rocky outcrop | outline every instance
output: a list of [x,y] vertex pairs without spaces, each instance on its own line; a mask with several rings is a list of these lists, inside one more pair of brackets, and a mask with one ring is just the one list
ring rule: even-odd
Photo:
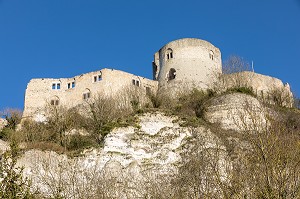
[[221,128],[229,130],[229,129],[238,131],[242,131],[253,130],[258,127],[264,128],[266,124],[266,116],[265,109],[257,99],[249,95],[244,94],[240,93],[231,93],[233,94],[228,94],[216,97],[210,100],[207,104],[204,115],[205,119],[210,122],[219,124]]
[[[69,195],[72,191],[72,194],[78,195],[80,190],[87,186],[87,182],[90,188],[96,185],[99,189],[99,182],[92,181],[102,179],[101,184],[110,183],[114,180],[119,181],[113,185],[117,186],[126,180],[127,189],[137,189],[134,194],[146,189],[147,181],[155,180],[155,176],[162,175],[170,175],[177,172],[178,167],[182,162],[182,155],[192,148],[192,144],[191,140],[196,136],[202,136],[203,148],[213,148],[220,147],[218,139],[210,130],[204,127],[198,128],[181,127],[177,122],[179,118],[167,116],[161,113],[149,113],[139,116],[139,126],[114,129],[105,139],[103,148],[96,149],[85,151],[82,157],[73,158],[69,158],[65,155],[59,155],[54,152],[33,150],[27,151],[17,164],[25,166],[24,174],[32,179],[32,183],[35,189],[46,195],[54,195],[60,186],[59,183],[64,183],[64,194]],[[138,195],[128,197],[123,195],[121,190],[115,193],[121,194],[116,198],[134,198]],[[92,197],[86,195],[85,198]],[[78,193],[74,193],[75,189]],[[81,193],[87,191],[83,190]]]
[[0,130],[4,128],[3,127],[7,124],[7,121],[5,119],[1,118],[0,119]]
[[9,149],[9,144],[7,142],[3,141],[0,139],[0,154],[5,151]]

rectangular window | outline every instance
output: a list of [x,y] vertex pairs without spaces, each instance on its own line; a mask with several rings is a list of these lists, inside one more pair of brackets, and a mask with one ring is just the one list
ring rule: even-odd
[[70,83],[68,83],[68,89],[75,88],[75,81],[74,81]]
[[96,82],[98,82],[102,80],[102,74],[100,73],[99,75],[93,76],[93,80],[94,84]]
[[140,86],[139,81],[136,81],[136,86],[140,87],[138,86]]
[[55,89],[59,90],[60,88],[60,83],[53,83],[52,85],[52,89],[55,90]]
[[53,105],[55,104],[55,101],[53,100],[51,100],[50,104]]
[[135,85],[136,83],[136,81],[134,80],[132,80],[132,84]]

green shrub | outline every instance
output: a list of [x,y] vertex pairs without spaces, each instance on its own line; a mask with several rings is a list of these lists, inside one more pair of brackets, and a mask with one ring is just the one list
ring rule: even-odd
[[154,95],[151,95],[150,98],[153,108],[159,108],[161,106],[162,102],[161,103],[161,98],[158,97]]
[[227,91],[225,92],[229,93],[227,92],[232,93],[236,92],[239,93],[243,93],[248,95],[255,96],[254,91],[253,93],[253,88],[251,87],[235,87],[227,89]]
[[194,115],[199,118],[201,118],[205,109],[205,105],[204,104],[207,100],[213,96],[214,96],[214,93],[212,92],[206,92],[201,90],[195,89],[192,90],[192,91],[186,94],[181,95],[179,98],[177,106],[175,107],[175,111],[180,111],[181,114],[190,116]]
[[9,141],[12,135],[15,131],[12,129],[5,127],[0,131],[0,139],[4,140],[5,141]]
[[68,138],[70,139],[68,144],[67,145],[67,150],[71,151],[74,150],[80,150],[89,148],[97,146],[97,144],[95,140],[90,136],[74,135],[73,135]]
[[33,196],[30,192],[30,184],[28,180],[28,179],[22,177],[23,167],[16,167],[17,159],[19,156],[19,149],[17,143],[13,140],[10,145],[10,149],[0,156],[0,198],[13,199],[28,199],[33,198]]

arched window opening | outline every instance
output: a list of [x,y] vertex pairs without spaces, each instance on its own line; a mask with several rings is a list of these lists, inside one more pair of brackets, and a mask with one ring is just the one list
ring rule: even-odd
[[57,96],[53,96],[50,101],[50,105],[54,106],[58,106],[59,105],[59,101],[60,101],[58,97]]
[[209,52],[209,58],[212,60],[214,60],[214,54],[212,50]]
[[83,99],[85,100],[89,100],[87,99],[91,98],[91,91],[88,89],[86,89],[83,93]]
[[168,60],[173,58],[173,50],[169,48],[166,52],[166,55]]
[[172,80],[175,79],[176,75],[176,70],[173,68],[172,67],[169,71],[168,76],[168,80]]

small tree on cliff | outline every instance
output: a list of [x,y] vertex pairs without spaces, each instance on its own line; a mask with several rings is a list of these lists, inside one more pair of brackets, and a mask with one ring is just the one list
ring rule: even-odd
[[15,199],[26,199],[33,198],[32,194],[30,192],[30,184],[28,180],[26,178],[24,179],[22,175],[23,169],[22,167],[16,167],[17,159],[19,155],[19,149],[16,143],[17,142],[12,141],[10,145],[11,149],[5,152],[1,155],[0,156],[0,198]]

